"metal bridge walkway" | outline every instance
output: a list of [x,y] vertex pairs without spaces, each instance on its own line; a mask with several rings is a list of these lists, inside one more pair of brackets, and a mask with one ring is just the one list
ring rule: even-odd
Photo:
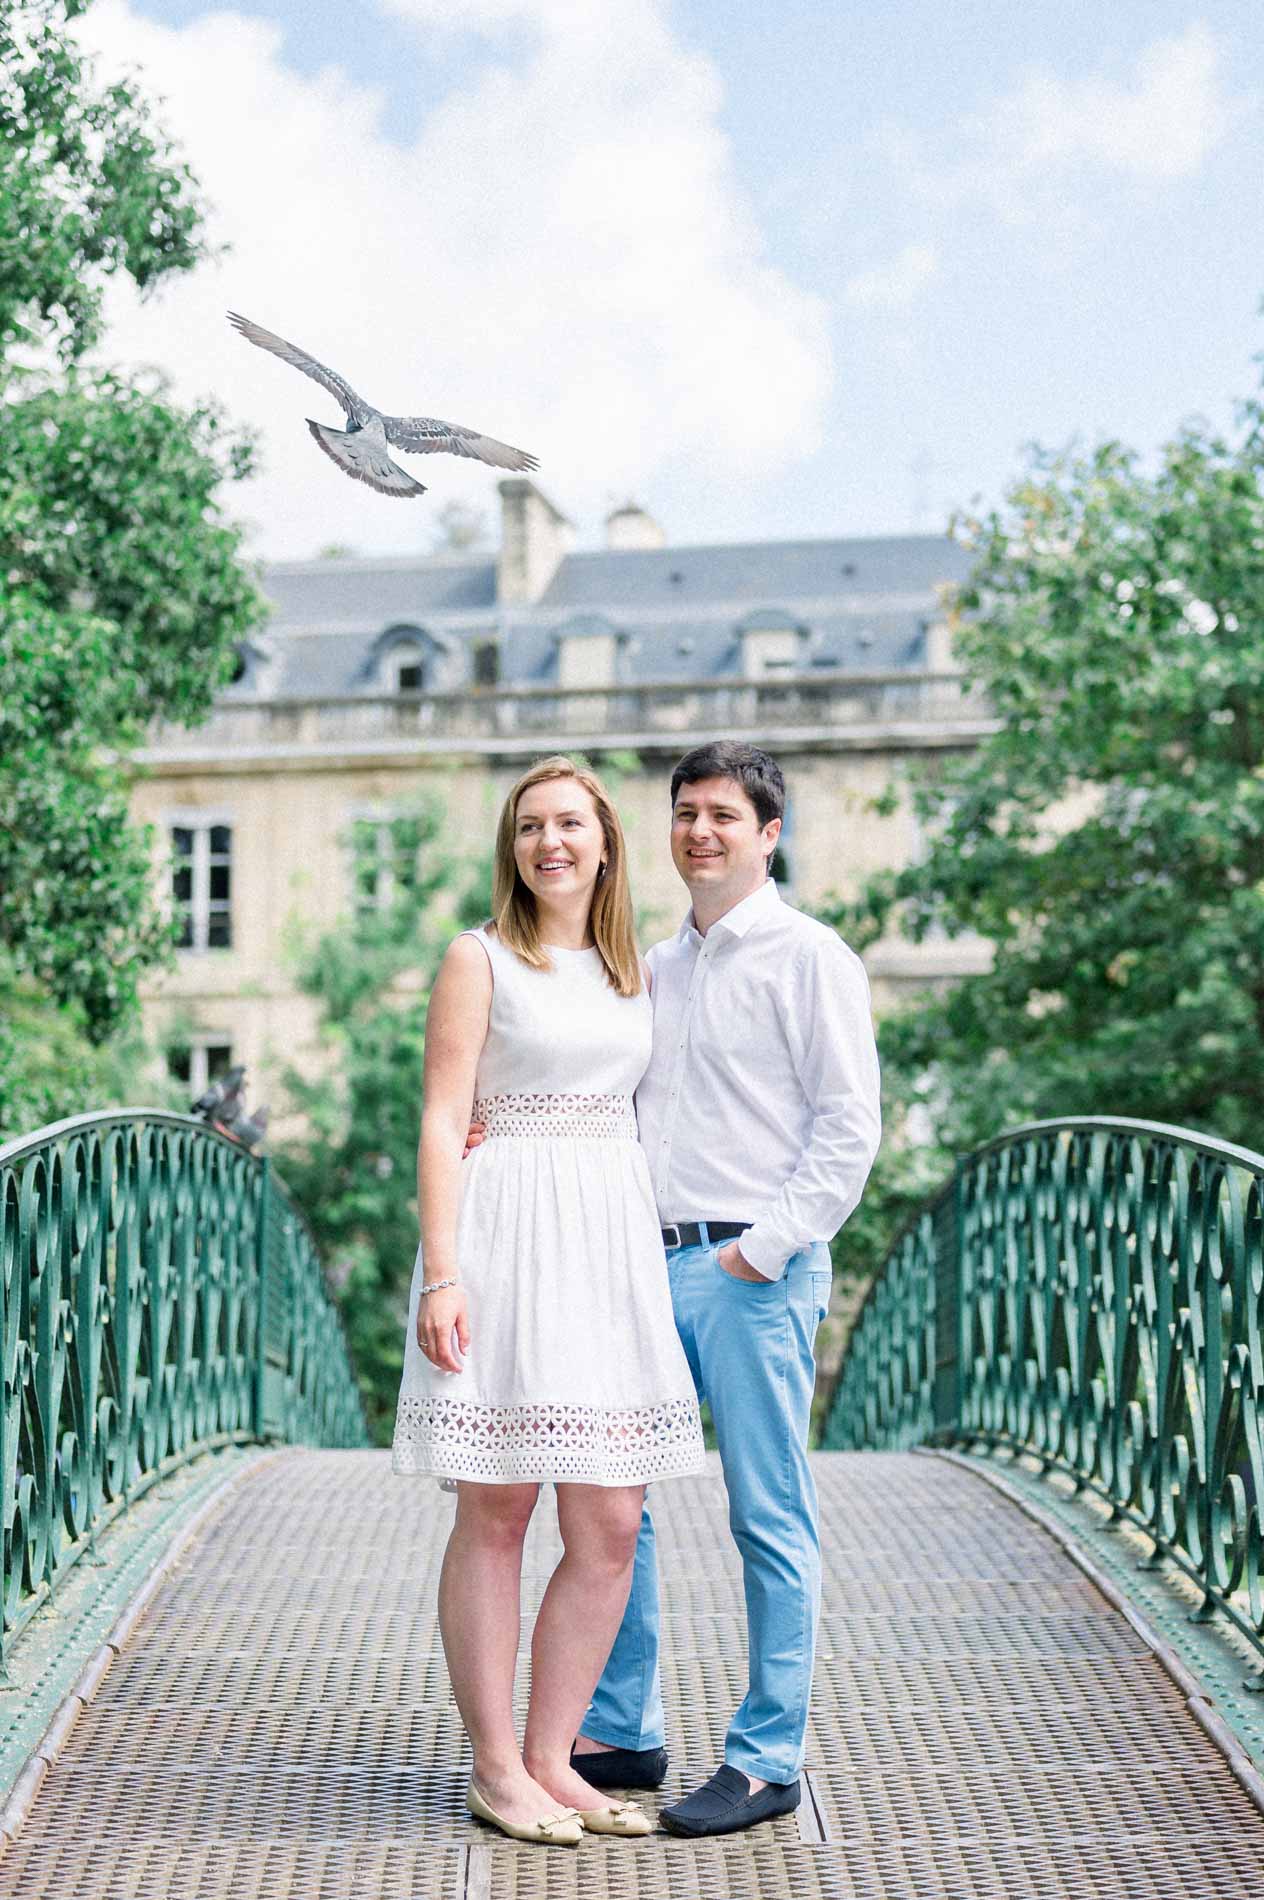
[[[578,1850],[518,1847],[480,1829],[464,1815],[465,1752],[432,1613],[450,1501],[429,1482],[392,1477],[385,1452],[291,1450],[249,1465],[183,1552],[48,1771],[22,1830],[0,1860],[0,1892],[17,1900],[220,1900],[395,1900],[669,1896],[719,1900],[827,1897],[1043,1900],[1043,1896],[1259,1896],[1264,1889],[1264,1818],[1154,1652],[1045,1529],[965,1465],[918,1453],[819,1453],[827,1577],[809,1755],[811,1797],[797,1816],[723,1842],[585,1840]],[[672,1767],[666,1798],[712,1767],[744,1674],[740,1583],[716,1464],[702,1477],[657,1486]],[[528,1591],[537,1596],[554,1551],[551,1496],[545,1491],[528,1551]]]

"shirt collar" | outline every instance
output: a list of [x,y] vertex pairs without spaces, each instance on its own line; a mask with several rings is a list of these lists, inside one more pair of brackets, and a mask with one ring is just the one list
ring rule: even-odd
[[[774,879],[769,878],[762,885],[718,919],[711,929],[723,929],[740,940],[774,906],[782,902]],[[678,940],[686,940],[691,936],[697,936],[701,942],[701,933],[697,932],[692,907],[686,915],[678,932]]]

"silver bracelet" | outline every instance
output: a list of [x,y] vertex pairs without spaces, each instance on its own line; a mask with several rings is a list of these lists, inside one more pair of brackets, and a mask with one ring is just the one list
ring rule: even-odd
[[419,1297],[423,1297],[438,1290],[457,1285],[459,1280],[455,1276],[431,1283],[422,1285],[419,1291]]

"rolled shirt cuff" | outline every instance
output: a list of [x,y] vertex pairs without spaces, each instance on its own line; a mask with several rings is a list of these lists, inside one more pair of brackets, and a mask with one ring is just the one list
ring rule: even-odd
[[738,1236],[737,1244],[744,1260],[763,1277],[771,1281],[776,1281],[783,1277],[793,1249],[786,1253],[782,1244],[761,1234],[759,1224],[757,1223]]

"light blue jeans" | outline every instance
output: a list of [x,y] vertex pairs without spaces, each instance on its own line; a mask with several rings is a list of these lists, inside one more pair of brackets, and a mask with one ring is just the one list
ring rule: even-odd
[[[716,1263],[716,1245],[669,1250],[668,1265],[676,1322],[700,1399],[709,1400],[729,1501],[729,1522],[742,1558],[748,1627],[749,1679],[747,1692],[728,1729],[724,1760],[743,1772],[770,1782],[791,1782],[802,1768],[820,1597],[820,1563],[816,1492],[806,1453],[815,1371],[814,1338],[829,1301],[830,1256],[823,1242],[792,1256],[782,1280],[754,1284],[737,1280]],[[629,1603],[610,1657],[581,1728],[585,1735],[614,1746],[641,1750],[663,1745],[665,1732],[659,1673],[659,1605],[653,1522],[647,1505],[642,1521]]]

